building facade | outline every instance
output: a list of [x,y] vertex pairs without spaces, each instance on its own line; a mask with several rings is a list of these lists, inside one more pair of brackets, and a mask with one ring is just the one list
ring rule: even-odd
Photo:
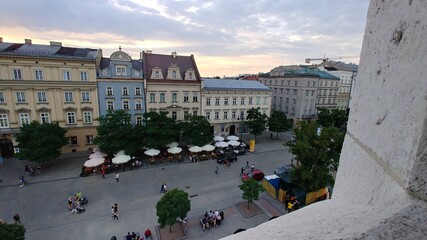
[[184,120],[185,116],[191,114],[196,115],[200,115],[201,111],[201,78],[193,55],[189,56],[179,56],[174,51],[171,55],[153,54],[150,50],[143,52],[143,60],[144,82],[146,97],[146,107],[147,111],[164,111],[168,112],[168,116],[178,121]]
[[265,115],[270,116],[271,104],[271,89],[257,81],[249,80],[219,79],[203,79],[202,98],[202,113],[210,122],[215,135],[235,135],[235,134],[248,132],[249,129],[245,126],[244,122],[247,116],[247,110],[259,107],[261,112],[267,114]]
[[101,51],[96,49],[63,47],[61,42],[51,42],[47,45],[32,44],[31,39],[26,39],[24,43],[7,43],[0,40],[0,110],[1,152],[2,156],[11,156],[17,144],[16,135],[22,125],[35,120],[42,123],[51,122],[58,122],[60,126],[67,130],[66,136],[69,140],[68,146],[63,147],[62,152],[84,151],[93,148],[93,139],[96,135],[97,119],[99,115],[96,79],[96,64],[100,61]]
[[98,90],[100,115],[102,116],[107,114],[109,110],[126,110],[131,116],[132,124],[142,124],[143,114],[145,111],[145,97],[142,64],[142,60],[132,60],[131,56],[124,52],[119,47],[119,51],[113,52],[109,58],[102,58],[97,73],[97,84]]

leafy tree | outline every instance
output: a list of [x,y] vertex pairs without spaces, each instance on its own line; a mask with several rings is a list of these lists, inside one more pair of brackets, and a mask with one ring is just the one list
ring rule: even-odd
[[114,111],[108,111],[108,113],[98,118],[100,124],[97,128],[97,135],[94,140],[94,143],[98,145],[102,151],[107,152],[105,153],[113,154],[123,149],[126,153],[131,154],[136,152],[142,144],[143,134],[143,128],[136,126],[137,127],[132,126],[131,121],[131,115],[124,110],[116,110]]
[[344,110],[340,110],[336,109],[330,110],[326,108],[320,108],[319,111],[318,116],[318,120],[317,120],[320,125],[324,127],[329,127],[333,126],[339,128],[340,128],[344,125],[345,125],[348,120],[348,111]]
[[152,111],[144,113],[144,117],[146,125],[145,146],[152,148],[159,148],[163,147],[169,143],[178,140],[180,131],[180,127],[175,120],[167,116],[168,113],[163,111],[159,113],[157,112]]
[[267,120],[267,115],[263,113],[260,112],[260,108],[256,108],[252,108],[248,110],[247,111],[247,121],[245,121],[245,123],[250,129],[250,133],[254,135],[254,137],[259,136],[266,128]]
[[243,182],[239,187],[243,192],[242,198],[245,200],[247,200],[248,205],[247,206],[248,210],[250,207],[250,203],[254,202],[252,201],[254,200],[258,200],[259,194],[264,191],[265,191],[264,187],[257,182],[257,181],[253,179],[248,179],[250,180],[243,181]]
[[23,225],[19,224],[12,224],[0,223],[0,239],[4,240],[8,240],[25,239],[25,229]]
[[276,132],[276,138],[278,137],[278,133],[280,132],[284,132],[289,130],[292,128],[292,124],[287,118],[285,113],[280,111],[274,111],[271,116],[272,117],[268,118],[268,122],[269,130],[275,132]]
[[294,167],[291,173],[292,182],[304,188],[309,191],[317,190],[328,185],[333,184],[333,179],[331,172],[337,170],[339,159],[344,138],[344,134],[340,132],[337,128],[331,127],[326,127],[322,128],[319,136],[318,133],[319,124],[314,121],[310,122],[302,121],[298,123],[298,127],[293,130],[296,141],[285,144],[289,146],[290,152],[296,156],[297,163]]
[[173,190],[166,192],[159,202],[156,205],[156,213],[158,217],[158,222],[163,229],[166,225],[170,225],[170,232],[172,232],[172,225],[176,223],[176,218],[179,217],[183,220],[187,215],[187,214],[191,209],[190,201],[188,195],[185,191],[178,189],[173,189]]
[[68,143],[67,139],[65,136],[67,130],[60,127],[58,123],[45,123],[41,124],[36,121],[34,121],[29,124],[25,124],[21,127],[20,131],[17,135],[16,139],[18,143],[19,151],[17,157],[21,159],[26,159],[43,164],[60,156],[61,152],[60,149]]
[[183,140],[187,143],[189,143],[200,146],[206,144],[213,139],[213,134],[211,130],[209,121],[203,116],[193,115],[189,115],[184,121],[182,124],[182,140]]

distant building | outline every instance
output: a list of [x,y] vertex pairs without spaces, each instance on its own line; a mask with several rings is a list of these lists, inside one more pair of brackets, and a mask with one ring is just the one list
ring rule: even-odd
[[177,55],[175,51],[171,55],[153,54],[150,50],[143,52],[143,66],[146,98],[146,107],[147,111],[164,111],[168,112],[168,116],[178,121],[183,120],[188,114],[199,115],[201,112],[201,78],[193,55],[189,56],[183,56]]
[[202,98],[202,113],[210,122],[215,134],[222,135],[231,135],[248,132],[248,130],[244,123],[247,116],[247,110],[259,107],[261,112],[265,113],[268,116],[270,116],[271,100],[271,89],[258,81],[248,80],[222,79],[203,79]]
[[0,38],[0,143],[2,156],[10,156],[17,145],[15,134],[19,132],[21,125],[35,120],[43,123],[58,122],[60,126],[66,129],[69,142],[67,146],[63,147],[62,152],[86,151],[93,147],[93,139],[96,134],[97,119],[99,115],[96,79],[96,67],[102,55],[101,50],[85,48],[63,47],[61,42],[51,42],[47,45],[32,44],[31,39],[26,39],[24,43],[6,43]]
[[122,109],[127,111],[131,116],[132,124],[142,124],[143,114],[145,111],[145,98],[142,65],[142,60],[134,60],[126,53],[120,50],[111,54],[110,58],[102,58],[98,70],[97,79],[100,115],[106,115],[109,110],[117,110]]

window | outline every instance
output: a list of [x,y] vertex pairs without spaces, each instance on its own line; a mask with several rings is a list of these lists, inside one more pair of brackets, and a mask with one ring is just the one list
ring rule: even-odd
[[177,103],[177,93],[172,93],[172,103]]
[[159,71],[155,71],[155,78],[160,78],[160,72]]
[[308,87],[310,87],[310,81],[308,81],[307,86]]
[[286,89],[286,95],[289,95],[290,91],[290,89]]
[[232,119],[236,119],[236,111],[232,111],[232,116],[231,117]]
[[176,71],[172,71],[172,78],[174,79],[178,78],[177,77]]
[[188,75],[190,80],[193,79],[193,73],[190,72],[189,75]]
[[65,94],[65,102],[73,102],[73,93],[71,92],[67,92],[63,93]]
[[268,97],[263,97],[263,105],[266,105],[267,103]]
[[126,66],[116,66],[116,75],[123,76],[127,75],[126,74]]
[[82,102],[89,102],[90,100],[90,92],[86,91],[85,91],[81,93],[82,95]]
[[143,125],[143,117],[141,116],[136,116],[136,120],[135,118],[136,122],[136,124],[139,125]]
[[35,78],[35,80],[42,80],[44,79],[43,75],[43,71],[39,69],[35,69],[37,70],[34,70]]
[[107,103],[107,110],[114,110],[114,104],[113,100],[108,100]]
[[47,101],[46,92],[37,92],[38,100],[38,102],[45,102]]
[[177,118],[177,112],[176,111],[172,111],[171,116],[172,114],[171,118],[172,116],[172,119],[176,120]]
[[241,97],[241,105],[245,105],[245,98],[243,97]]
[[64,70],[63,73],[63,80],[71,80],[71,72],[67,70]]
[[315,90],[314,90],[312,91],[311,92],[311,96],[314,96]]
[[240,120],[244,120],[244,111],[240,111]]
[[260,105],[261,103],[261,97],[256,97],[256,105]]
[[49,113],[40,113],[40,122],[43,123],[50,123],[50,120]]
[[165,99],[165,93],[160,93],[160,101],[161,103],[165,103],[166,102]]
[[218,106],[219,106],[220,102],[220,98],[215,98],[215,105]]
[[206,106],[210,106],[211,105],[211,101],[210,100],[212,99],[208,98],[206,100]]
[[26,101],[25,92],[17,92],[16,94],[18,104],[19,103],[27,102]]
[[86,123],[92,123],[92,112],[88,111],[84,111],[83,114],[83,122]]
[[189,94],[190,93],[186,92],[184,94],[184,102],[189,102]]
[[122,104],[122,108],[125,110],[129,110],[129,101],[127,100],[123,100]]
[[135,100],[135,109],[137,110],[141,110],[142,108],[142,100]]
[[113,88],[111,86],[107,86],[109,87],[106,87],[106,95],[108,96],[112,96],[113,94]]
[[150,93],[150,103],[155,103],[155,93]]
[[20,69],[13,69],[13,79],[17,80],[21,80],[22,78],[22,73]]
[[135,87],[135,94],[136,96],[140,96],[141,94],[141,87]]
[[29,124],[30,122],[29,114],[27,113],[21,113],[19,114],[20,126],[23,126],[25,124]]
[[209,120],[210,120],[210,112],[206,112],[206,119]]
[[0,103],[5,103],[4,93],[2,92],[0,92]]
[[193,115],[196,116],[198,115],[198,111],[197,110],[193,110]]
[[124,96],[128,96],[129,95],[128,91],[128,87],[126,86],[124,87],[122,87],[122,95]]
[[296,99],[294,99],[296,98],[292,99],[292,104],[296,105],[294,104],[296,104]]
[[93,144],[93,135],[86,135],[86,144]]
[[290,86],[290,80],[288,80],[287,83],[288,86]]
[[304,96],[308,96],[309,94],[309,90],[306,90],[306,95]]
[[8,119],[8,115],[6,114],[0,114],[0,128],[8,128],[9,126]]
[[65,113],[67,114],[67,124],[76,124],[75,113],[73,112],[69,112]]
[[228,119],[228,112],[226,111],[222,114],[224,114],[223,117],[224,115],[224,119]]
[[184,111],[184,119],[187,119],[189,115],[189,111]]
[[296,96],[297,94],[297,90],[293,90],[293,95]]
[[224,98],[224,105],[228,105],[228,98]]
[[216,111],[215,114],[215,120],[219,120],[219,112]]
[[286,98],[286,104],[290,103],[289,102],[289,98]]
[[75,136],[70,136],[69,139],[69,145],[77,145],[78,144],[77,137]]
[[237,98],[235,97],[232,98],[232,103],[233,105],[237,105]]
[[251,97],[249,97],[249,105],[253,105],[253,98]]
[[193,93],[193,102],[198,102],[198,93]]
[[81,81],[88,81],[88,76],[87,72],[83,71],[84,72],[80,72],[80,77]]

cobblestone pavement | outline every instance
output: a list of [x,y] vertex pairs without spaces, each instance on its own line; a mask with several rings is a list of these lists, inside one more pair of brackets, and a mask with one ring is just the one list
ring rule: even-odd
[[[31,177],[24,174],[24,166],[27,162],[14,159],[6,159],[0,167],[0,217],[11,223],[13,214],[19,213],[26,230],[26,238],[31,240],[44,239],[110,239],[112,235],[123,236],[130,231],[143,232],[149,227],[154,235],[154,239],[159,239],[154,227],[158,226],[155,206],[161,197],[160,186],[163,182],[167,183],[169,189],[178,188],[185,190],[191,197],[191,210],[188,214],[188,222],[187,227],[188,239],[218,239],[229,235],[239,228],[250,228],[266,221],[272,216],[283,214],[285,210],[284,206],[264,192],[256,203],[264,212],[251,218],[244,218],[233,205],[243,201],[241,197],[242,191],[237,187],[241,182],[239,174],[241,169],[248,161],[267,174],[271,174],[277,166],[290,163],[292,157],[283,143],[289,139],[290,133],[284,133],[277,139],[270,139],[269,134],[258,138],[254,152],[241,156],[228,167],[218,164],[212,160],[194,163],[189,162],[150,166],[130,171],[120,172],[120,182],[116,183],[113,174],[106,175],[106,179],[101,179],[100,175],[85,177],[79,177],[80,170],[89,153],[65,155],[43,169],[41,174]],[[219,227],[203,232],[198,222],[204,212],[217,209],[225,211],[225,221]],[[79,214],[69,214],[66,198],[81,190],[83,195],[88,197],[89,203],[85,206],[86,212]],[[110,221],[110,208],[114,203],[119,203],[120,221]],[[21,174],[25,176],[28,184],[21,189],[18,185],[18,178]],[[219,166],[219,175],[214,174],[215,166]]]

